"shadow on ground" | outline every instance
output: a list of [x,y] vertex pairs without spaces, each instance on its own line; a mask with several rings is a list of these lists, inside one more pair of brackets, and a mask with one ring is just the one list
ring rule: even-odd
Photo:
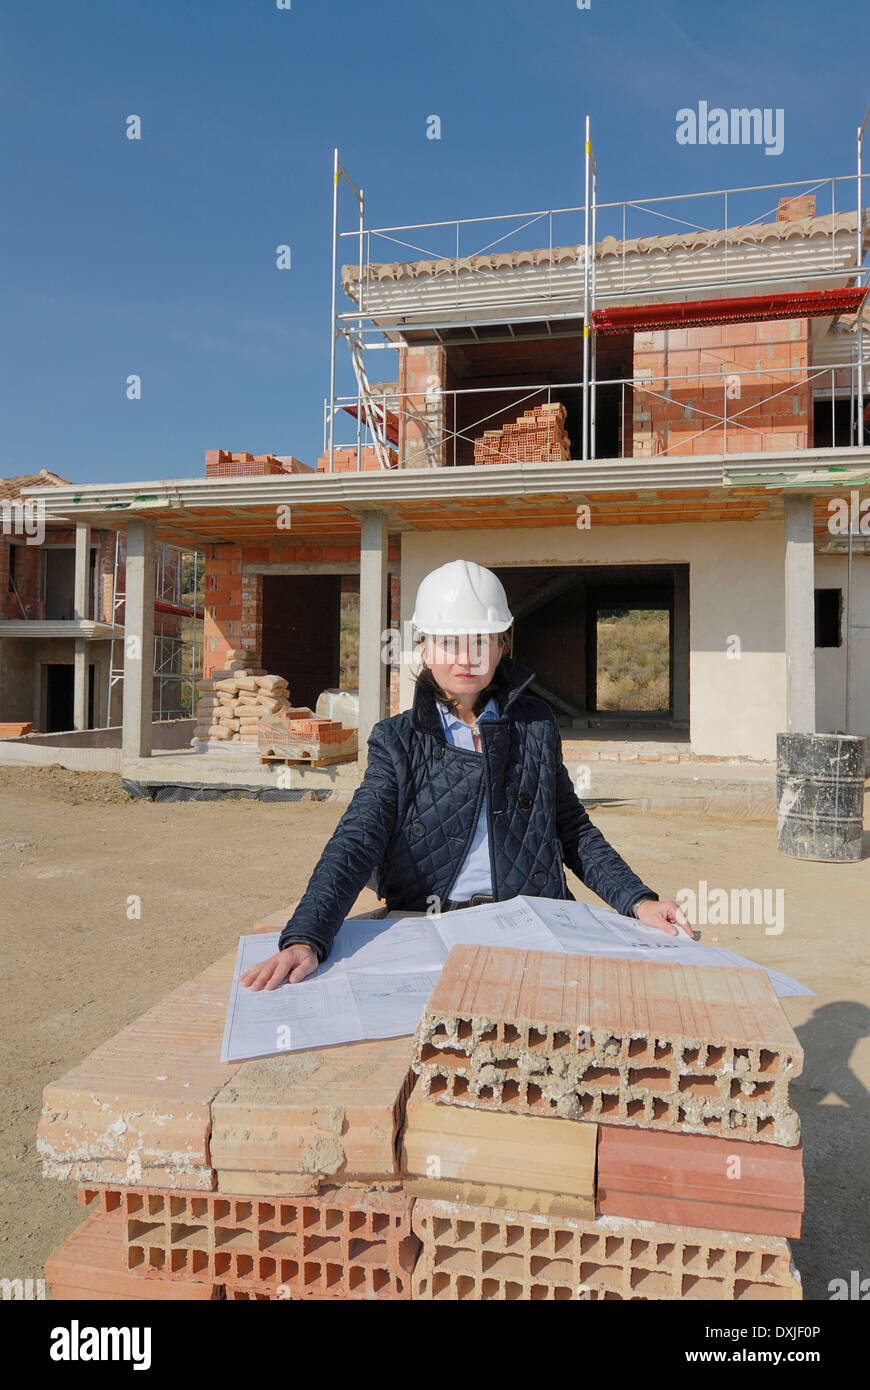
[[813,1301],[830,1299],[829,1282],[838,1278],[849,1282],[852,1269],[860,1271],[859,1279],[870,1277],[870,1164],[867,1159],[870,1124],[870,1093],[849,1065],[856,1045],[870,1033],[870,1008],[853,1000],[822,1004],[805,1024],[796,1029],[805,1057],[805,1071],[791,1086],[793,1102],[800,1115],[805,1156],[806,1203],[802,1240],[793,1244],[797,1268],[814,1271],[805,1279],[804,1297]]

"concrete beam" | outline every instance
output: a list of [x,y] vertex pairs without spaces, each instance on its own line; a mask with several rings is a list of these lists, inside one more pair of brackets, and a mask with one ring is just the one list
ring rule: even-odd
[[786,703],[788,733],[816,733],[813,498],[808,495],[787,495],[784,499],[785,533],[785,641],[787,684]]
[[[360,563],[355,561],[338,562],[328,561],[300,561],[296,562],[244,562],[241,568],[242,577],[322,574],[333,575],[358,575],[360,571]],[[401,569],[400,560],[388,561],[388,574],[399,575]]]
[[124,678],[122,728],[122,756],[123,760],[150,757],[152,742],[154,616],[155,580],[155,522],[131,519],[128,523],[125,592]]
[[383,642],[382,635],[386,625],[388,584],[387,556],[388,546],[387,518],[383,513],[367,512],[361,518],[359,655],[359,762],[362,769],[367,763],[367,740],[373,726],[386,716],[386,667],[382,659]]

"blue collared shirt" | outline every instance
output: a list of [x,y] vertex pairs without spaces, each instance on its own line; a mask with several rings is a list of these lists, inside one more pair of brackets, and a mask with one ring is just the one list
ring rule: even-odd
[[[486,813],[486,791],[470,847],[450,894],[452,901],[466,901],[475,893],[492,893],[492,885]],[[444,728],[447,741],[457,747],[476,752],[471,726],[448,712],[444,705],[438,700],[436,704]],[[499,707],[494,698],[490,697],[477,719],[500,717]]]

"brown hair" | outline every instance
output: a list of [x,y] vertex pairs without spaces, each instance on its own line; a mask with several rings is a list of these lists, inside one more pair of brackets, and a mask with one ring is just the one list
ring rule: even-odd
[[[478,694],[473,705],[473,712],[477,715],[482,711],[491,696],[496,696],[508,686],[515,663],[513,652],[513,626],[506,631],[498,635],[503,653],[496,667],[491,680],[487,687]],[[415,688],[430,692],[434,698],[445,705],[450,713],[455,715],[458,708],[457,700],[442,689],[436,680],[430,668],[424,664],[422,669],[415,679]],[[421,643],[426,638],[421,636]]]

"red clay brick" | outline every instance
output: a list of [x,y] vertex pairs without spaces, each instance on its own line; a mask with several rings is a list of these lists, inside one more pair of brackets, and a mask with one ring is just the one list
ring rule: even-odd
[[237,952],[233,949],[198,976],[175,991],[84,1059],[79,1065],[45,1088],[36,1141],[45,1176],[84,1181],[175,1184],[184,1188],[212,1188],[215,1180],[209,1154],[212,1100],[238,1069],[239,1063],[223,1064],[218,1059]]
[[406,1037],[349,1044],[245,1062],[212,1104],[211,1156],[221,1190],[229,1190],[225,1176],[231,1174],[233,1191],[262,1191],[264,1180],[269,1179],[268,1191],[294,1191],[299,1177],[319,1181],[345,1182],[348,1178],[400,1182],[396,1144],[412,1079],[411,1066],[413,1040]]
[[144,1300],[205,1301],[220,1298],[221,1290],[214,1284],[156,1277],[145,1282],[127,1269],[124,1221],[119,1211],[112,1215],[99,1211],[86,1218],[67,1239],[60,1244],[46,1261],[45,1275],[53,1300],[100,1301]]
[[462,1106],[437,1105],[423,1098],[417,1089],[407,1101],[401,1153],[405,1190],[416,1195],[545,1213],[595,1217],[596,1125],[564,1119],[491,1112]]
[[614,1299],[691,1300],[791,1300],[802,1298],[800,1279],[792,1265],[788,1243],[780,1238],[722,1232],[603,1216],[593,1220],[549,1217],[419,1198],[415,1203],[411,1225],[423,1244],[413,1280],[413,1298],[427,1300],[591,1300]]
[[766,1144],[751,1144],[729,1139],[602,1125],[599,1130],[596,1210],[602,1214],[738,1232],[800,1237],[804,1201],[803,1144],[790,1148]]
[[340,1186],[324,1189],[318,1197],[224,1197],[215,1193],[182,1193],[172,1190],[94,1186],[80,1190],[79,1201],[97,1201],[99,1211],[121,1217],[129,1271],[144,1284],[156,1279],[230,1285],[259,1291],[285,1285],[295,1298],[407,1299],[421,1242],[411,1231],[411,1200],[401,1192],[368,1191]]
[[788,1082],[802,1070],[803,1052],[765,972],[747,967],[691,966],[476,946],[456,946],[451,951],[426,1006],[417,1033],[414,1069],[421,1077],[423,1094],[443,1103],[717,1135],[794,1146],[800,1139],[799,1118],[789,1104]]

